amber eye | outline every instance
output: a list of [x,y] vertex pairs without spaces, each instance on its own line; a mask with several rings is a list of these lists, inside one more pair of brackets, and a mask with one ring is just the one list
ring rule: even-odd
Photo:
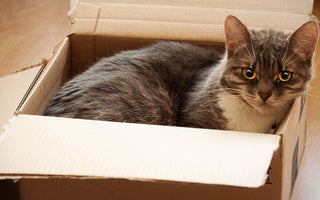
[[281,72],[280,72],[278,76],[280,81],[285,82],[290,80],[292,76],[292,72],[287,71],[283,71]]
[[252,69],[248,68],[243,68],[242,70],[243,76],[247,79],[252,80],[256,78],[256,71],[255,73]]

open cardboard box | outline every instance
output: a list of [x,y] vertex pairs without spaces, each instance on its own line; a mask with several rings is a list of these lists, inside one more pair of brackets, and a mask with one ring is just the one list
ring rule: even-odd
[[122,50],[138,48],[160,40],[173,40],[186,41],[202,45],[213,46],[223,50],[223,20],[229,14],[234,14],[250,27],[267,27],[292,31],[309,19],[312,8],[312,1],[304,2],[296,0],[296,4],[283,10],[282,5],[278,6],[260,1],[256,6],[263,7],[264,11],[257,11],[253,6],[248,10],[242,10],[248,2],[235,3],[236,8],[217,9],[208,1],[176,1],[174,5],[172,1],[162,1],[161,6],[154,1],[143,1],[135,0],[131,4],[94,1],[85,3],[81,2],[71,16],[72,26],[72,33],[59,44],[47,65],[36,78],[14,115],[2,129],[0,137],[0,173],[3,186],[12,190],[6,190],[6,194],[10,195],[10,191],[16,192],[13,198],[20,199],[177,199],[288,199],[294,183],[304,148],[306,129],[306,121],[305,96],[298,98],[274,135],[254,133],[149,125],[48,117],[41,116],[50,99],[66,80],[84,70],[101,57],[111,55]]

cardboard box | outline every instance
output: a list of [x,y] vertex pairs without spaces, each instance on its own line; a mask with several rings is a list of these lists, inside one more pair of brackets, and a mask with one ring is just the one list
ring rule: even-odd
[[[287,30],[293,30],[309,19],[312,8],[312,2],[303,3],[297,0],[295,6],[284,8],[257,0],[256,7],[264,6],[263,12],[256,11],[254,6],[249,10],[240,10],[246,5],[253,5],[246,1],[241,3],[234,1],[235,8],[218,9],[208,1],[160,1],[162,2],[135,0],[127,4],[125,0],[120,3],[95,1],[85,3],[81,2],[71,16],[72,25],[72,34],[65,38],[56,48],[53,56],[27,93],[16,113],[2,129],[0,137],[0,171],[2,188],[10,188],[2,194],[11,195],[10,190],[19,193],[13,197],[17,199],[173,199],[288,199],[294,183],[304,147],[306,128],[305,96],[298,98],[274,135],[264,134],[189,128],[134,124],[49,117],[41,116],[50,99],[68,78],[81,72],[101,57],[111,55],[122,50],[138,48],[160,40],[179,40],[220,48],[224,41],[223,30],[223,23],[225,16],[232,13],[250,26],[265,27]],[[304,5],[303,9],[296,6]]]
[[21,101],[25,95],[26,91],[30,88],[30,86],[37,75],[41,75],[40,74],[41,65],[36,67],[25,70],[20,71],[16,73],[11,74],[7,74],[3,76],[0,76],[0,110],[1,108],[0,117],[0,126],[4,125],[12,116],[15,112]]

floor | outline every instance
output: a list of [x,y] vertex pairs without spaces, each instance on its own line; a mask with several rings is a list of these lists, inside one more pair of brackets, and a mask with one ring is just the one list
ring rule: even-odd
[[[37,64],[43,57],[49,58],[55,45],[67,34],[69,25],[67,15],[69,8],[69,1],[65,0],[0,0],[0,7],[0,76],[11,74],[24,68]],[[312,81],[310,88],[308,102],[308,124],[307,129],[308,133],[305,151],[295,186],[290,200],[307,200],[320,199],[320,135],[317,130],[320,130],[320,86],[320,56],[320,41],[317,47],[317,52],[314,61],[314,65],[318,70],[316,74],[318,78]],[[314,14],[320,19],[320,0],[315,0],[315,7]]]
[[68,32],[69,28],[69,24],[67,14],[69,10],[70,1],[66,0],[0,0],[0,11],[1,15],[0,22],[0,77],[9,74],[19,71],[24,68],[29,67],[38,63],[44,58],[50,58],[52,54],[53,48]]

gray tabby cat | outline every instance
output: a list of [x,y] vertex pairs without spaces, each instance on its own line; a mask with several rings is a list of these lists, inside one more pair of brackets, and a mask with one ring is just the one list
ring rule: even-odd
[[318,37],[318,28],[317,23],[313,21],[307,22],[292,34],[287,34],[273,30],[249,31],[236,17],[228,16],[225,22],[226,52],[223,56],[214,51],[189,44],[173,42],[162,42],[142,49],[122,52],[112,57],[102,59],[85,72],[66,83],[52,100],[45,111],[45,115],[127,122],[151,124],[172,125],[206,128],[269,133],[274,129],[288,111],[294,100],[304,92],[312,75],[311,67],[314,50]]

